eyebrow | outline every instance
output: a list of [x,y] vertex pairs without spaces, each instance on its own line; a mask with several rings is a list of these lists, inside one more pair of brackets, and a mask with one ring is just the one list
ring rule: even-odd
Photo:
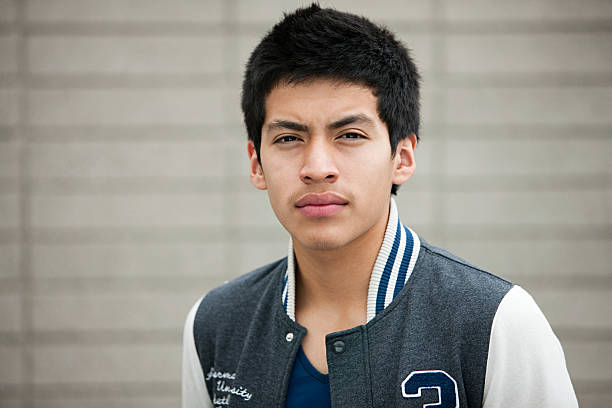
[[308,131],[308,127],[305,125],[299,123],[286,120],[274,120],[266,126],[268,132],[275,130],[287,129],[297,131],[304,132]]
[[371,118],[364,114],[359,113],[361,114],[351,115],[333,122],[326,127],[331,130],[340,128],[350,124],[363,123],[368,124],[373,126],[374,122]]
[[[363,123],[373,125],[374,121],[366,115],[361,113],[342,118],[327,125],[328,130],[334,130],[350,124]],[[266,130],[269,132],[274,130],[285,129],[303,132],[308,132],[308,126],[300,123],[287,120],[274,120],[266,126]]]

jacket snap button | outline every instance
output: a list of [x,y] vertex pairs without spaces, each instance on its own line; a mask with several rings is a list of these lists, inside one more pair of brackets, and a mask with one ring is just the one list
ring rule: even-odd
[[291,342],[292,341],[294,337],[293,333],[290,332],[286,334],[286,340],[287,342]]
[[343,341],[339,340],[333,343],[334,351],[338,354],[339,354],[343,353],[345,348],[345,344]]

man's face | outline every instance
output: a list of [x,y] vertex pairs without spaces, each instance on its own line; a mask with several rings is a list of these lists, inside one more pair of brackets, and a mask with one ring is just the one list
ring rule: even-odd
[[344,84],[321,79],[298,84],[280,85],[272,90],[266,100],[266,115],[262,130],[260,166],[251,141],[248,148],[251,161],[251,179],[256,188],[268,190],[270,203],[278,219],[298,244],[310,249],[325,250],[340,248],[363,236],[374,228],[386,225],[391,185],[400,184],[407,180],[414,170],[413,150],[417,141],[414,135],[400,142],[397,153],[392,157],[387,127],[377,114],[377,99],[369,88],[353,84]]

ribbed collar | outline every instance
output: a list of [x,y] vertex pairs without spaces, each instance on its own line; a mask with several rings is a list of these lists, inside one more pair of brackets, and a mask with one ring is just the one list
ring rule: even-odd
[[[367,302],[367,318],[368,322],[387,307],[399,293],[408,280],[418,257],[420,246],[420,241],[416,233],[400,223],[396,202],[391,198],[389,217],[383,241],[373,268],[370,279]],[[290,318],[295,321],[295,273],[293,244],[290,237],[288,248],[288,260],[282,295],[282,302],[285,310]]]

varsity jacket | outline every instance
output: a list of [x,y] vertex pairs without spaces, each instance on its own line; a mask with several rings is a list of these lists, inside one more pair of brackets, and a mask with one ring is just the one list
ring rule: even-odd
[[[415,232],[401,224],[395,203],[391,200],[389,219],[382,244],[371,275],[368,293],[366,324],[342,331],[328,334],[325,339],[331,399],[333,407],[553,407],[578,407],[576,397],[567,371],[562,348],[545,318],[531,297],[520,287],[471,265],[457,257],[420,239]],[[292,368],[306,329],[295,321],[295,282],[294,255],[290,239],[288,256],[224,284],[197,301],[187,316],[184,332],[182,399],[183,407],[284,407]]]

